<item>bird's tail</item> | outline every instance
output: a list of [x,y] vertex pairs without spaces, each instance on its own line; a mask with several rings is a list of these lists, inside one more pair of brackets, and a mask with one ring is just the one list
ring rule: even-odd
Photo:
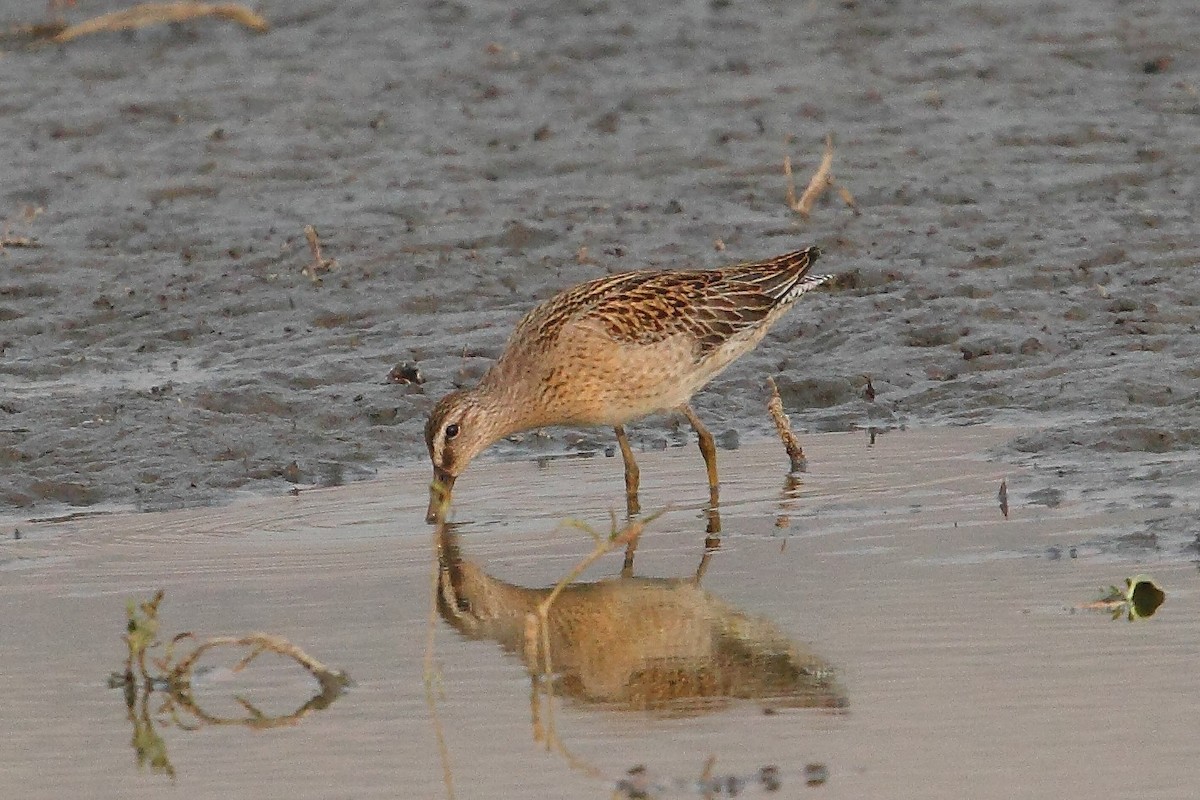
[[747,263],[738,266],[739,278],[749,283],[756,284],[763,293],[775,299],[776,303],[789,303],[805,293],[832,279],[833,275],[809,275],[811,268],[821,254],[821,250],[814,245],[806,248],[783,254],[764,261]]

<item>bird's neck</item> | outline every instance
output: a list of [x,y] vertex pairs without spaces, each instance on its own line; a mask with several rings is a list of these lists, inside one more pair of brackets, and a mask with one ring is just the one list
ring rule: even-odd
[[481,406],[488,408],[495,427],[494,433],[497,439],[516,433],[545,425],[543,406],[540,397],[529,396],[528,392],[521,391],[520,387],[526,385],[519,375],[509,375],[501,363],[497,363],[484,377],[472,393]]

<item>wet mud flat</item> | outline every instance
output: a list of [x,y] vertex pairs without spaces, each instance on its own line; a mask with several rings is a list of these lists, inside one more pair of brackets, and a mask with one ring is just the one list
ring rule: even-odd
[[[212,19],[36,47],[4,38],[0,58],[0,218],[6,240],[0,265],[0,505],[29,518],[104,506],[155,510],[228,502],[240,491],[277,494],[295,486],[334,486],[423,458],[420,424],[437,396],[478,378],[498,353],[511,324],[536,300],[575,282],[634,267],[714,265],[819,244],[826,254],[818,268],[847,275],[842,291],[807,298],[766,340],[698,397],[698,410],[727,444],[767,431],[764,378],[775,377],[799,427],[827,431],[933,422],[1004,424],[1028,429],[996,453],[1031,472],[1048,505],[1086,501],[1114,510],[1159,509],[1140,535],[1174,551],[1193,540],[1198,464],[1200,193],[1200,10],[1194,2],[707,2],[649,7],[563,1],[513,9],[480,2],[389,3],[300,1],[260,7],[272,28],[262,36]],[[831,197],[802,222],[783,203],[782,157],[808,175],[829,132],[836,135],[835,176],[858,197],[859,217]],[[602,452],[608,442],[596,431],[557,430],[508,445],[510,455]],[[312,224],[337,268],[312,281],[303,226]],[[669,419],[634,428],[640,449],[684,441]],[[29,22],[41,7],[0,5],[0,29]],[[392,384],[386,376],[399,361],[416,364],[427,383]],[[73,20],[121,7],[115,0],[91,0],[67,11]],[[870,375],[876,400],[862,399]]]
[[[705,554],[704,467],[692,449],[645,454],[642,476],[645,508],[674,507],[649,525],[635,558],[639,594],[664,614],[699,609],[687,619],[715,641],[754,643],[763,658],[740,657],[737,681],[655,701],[646,691],[652,664],[680,665],[684,639],[626,659],[575,658],[563,648],[556,698],[535,691],[520,651],[499,631],[467,630],[449,616],[485,618],[481,597],[438,615],[434,635],[436,709],[457,797],[607,797],[636,765],[664,797],[690,797],[710,755],[713,776],[746,778],[742,796],[764,796],[763,767],[772,767],[784,796],[939,798],[1028,796],[1187,798],[1200,778],[1192,737],[1199,702],[1192,690],[1200,597],[1195,564],[1179,553],[1110,550],[1113,533],[1145,523],[1148,510],[1107,510],[1068,500],[1052,507],[1028,500],[1024,474],[984,457],[1011,432],[977,427],[895,432],[871,439],[866,432],[805,437],[810,471],[791,481],[779,446],[750,446],[724,455],[723,536],[697,587],[692,581]],[[422,676],[435,561],[429,528],[422,523],[424,470],[413,468],[374,481],[209,509],[119,515],[24,526],[22,539],[0,543],[1,648],[5,654],[7,746],[0,751],[0,794],[24,797],[261,796],[287,798],[445,796],[442,766]],[[163,588],[163,634],[271,631],[350,674],[356,685],[329,705],[281,728],[175,722],[152,701],[145,718],[128,714],[120,691],[105,687],[106,674],[122,664],[125,600],[144,599]],[[590,537],[559,522],[569,516],[604,530],[624,491],[618,458],[478,464],[458,489],[458,557],[493,596],[551,586],[593,546]],[[214,716],[289,714],[317,689],[305,672],[272,661],[236,674],[221,660],[196,679],[196,699]],[[571,603],[574,636],[554,646],[629,655],[628,619],[610,613],[622,558],[615,552],[592,567]],[[1078,608],[1133,573],[1151,573],[1168,595],[1155,616],[1132,623]],[[175,779],[136,764],[133,733],[148,721],[174,769]],[[784,663],[808,665],[808,696],[779,681]],[[598,611],[580,611],[588,593],[610,592]],[[1011,487],[1007,519],[996,498],[1001,479]],[[548,753],[543,743],[551,718],[560,746]],[[730,662],[713,662],[709,674],[730,675]]]

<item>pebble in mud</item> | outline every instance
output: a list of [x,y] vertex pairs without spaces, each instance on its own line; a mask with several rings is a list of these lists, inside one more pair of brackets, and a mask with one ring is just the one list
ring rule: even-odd
[[822,763],[810,763],[805,766],[805,781],[807,786],[819,786],[825,784],[828,780],[828,769],[826,765]]
[[420,385],[424,383],[425,379],[416,365],[410,362],[402,362],[393,367],[389,372],[387,376],[388,382],[401,385],[410,384]]
[[[629,800],[652,800],[675,796],[699,796],[707,798],[726,797],[739,797],[755,788],[767,794],[779,791],[783,785],[780,767],[773,765],[765,765],[751,775],[708,775],[699,779],[677,778],[672,779],[655,777],[645,765],[638,765],[629,769],[623,777],[614,783],[614,795]],[[828,779],[827,769],[822,763],[808,763],[803,770],[806,785],[812,787],[823,785]]]

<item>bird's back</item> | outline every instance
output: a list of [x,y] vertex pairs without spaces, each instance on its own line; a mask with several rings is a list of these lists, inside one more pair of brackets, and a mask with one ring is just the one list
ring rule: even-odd
[[830,276],[808,276],[809,270],[821,252],[814,246],[762,261],[744,263],[712,270],[647,271],[627,272],[589,281],[559,293],[532,310],[517,326],[508,345],[532,352],[552,348],[554,341],[573,325],[599,325],[619,345],[649,345],[683,333],[697,342],[697,358],[718,347],[747,328],[755,327],[778,315],[805,292],[825,282]]
[[820,250],[812,247],[765,260],[709,270],[645,271],[624,273],[597,279],[566,290],[533,309],[516,327],[498,364],[484,381],[494,389],[513,395],[512,402],[529,404],[530,419],[591,424],[618,424],[685,403],[696,390],[761,339],[774,321],[803,293],[823,283],[829,276],[810,277],[808,273]]

